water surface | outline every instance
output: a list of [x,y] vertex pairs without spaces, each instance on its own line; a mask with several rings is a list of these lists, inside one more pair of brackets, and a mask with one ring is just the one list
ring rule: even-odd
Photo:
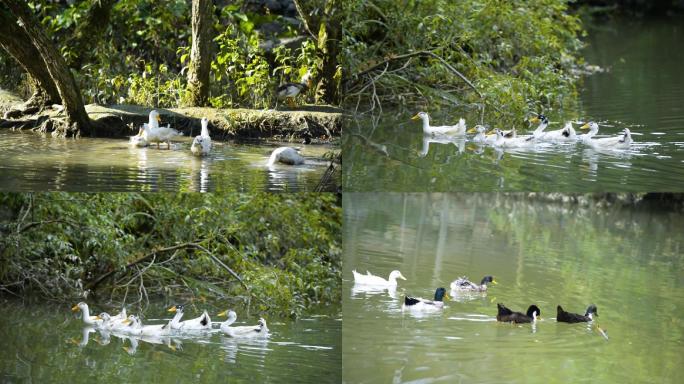
[[[181,337],[139,338],[103,334],[87,327],[66,307],[50,305],[24,305],[11,301],[3,301],[0,331],[3,346],[0,350],[0,382],[57,382],[61,383],[128,382],[178,383],[199,382],[279,383],[284,382],[319,383],[340,383],[341,360],[341,323],[339,308],[325,310],[305,316],[298,320],[267,319],[270,335],[266,340],[241,340],[226,337],[217,329],[208,334]],[[163,319],[168,317],[162,305],[146,309],[147,323],[163,323]],[[238,312],[237,325],[255,325],[258,317]],[[226,320],[212,316],[214,322]]]
[[[600,135],[609,136],[617,135],[625,128],[630,128],[636,142],[629,150],[599,151],[580,144],[542,145],[531,149],[501,150],[480,146],[462,139],[429,143],[423,137],[420,123],[409,120],[416,111],[385,111],[376,127],[368,120],[352,123],[344,136],[343,151],[345,162],[343,184],[346,191],[527,191],[531,190],[583,192],[590,191],[684,191],[684,74],[681,70],[684,56],[681,44],[684,39],[684,18],[669,18],[653,20],[628,20],[594,21],[588,25],[587,47],[583,52],[586,61],[607,71],[586,76],[580,87],[580,111],[546,111],[552,123],[547,130],[560,129],[566,120],[599,121]],[[455,124],[464,112],[455,110],[429,111],[434,125]],[[464,114],[471,127],[479,119],[478,114]],[[530,128],[521,116],[517,131],[524,132]],[[485,123],[494,127],[507,128],[487,119],[485,114]]]
[[[680,355],[684,347],[684,256],[681,251],[684,244],[684,215],[645,209],[607,209],[554,204],[492,194],[376,194],[348,193],[344,195],[343,365],[343,383],[453,383],[457,382],[508,383],[553,382],[679,382],[684,373]],[[452,295],[442,312],[421,317],[401,310],[403,296],[433,297],[436,287],[449,287],[449,283],[463,274],[478,282],[486,275],[494,275],[498,283],[485,294]],[[386,275],[396,268],[408,279],[399,281],[397,292],[360,290],[354,287],[351,269]],[[540,306],[543,320],[535,326],[496,323],[496,303],[502,303],[514,310],[524,312],[531,303]],[[593,325],[556,323],[556,307],[559,303],[568,311],[582,313],[591,302],[598,306],[599,320]],[[599,332],[597,325],[606,332],[607,339]]]
[[[158,149],[154,146],[143,148],[133,147],[124,139],[85,138],[75,139],[54,138],[49,135],[1,130],[0,135],[0,188],[7,191],[193,191],[201,192],[230,191],[311,191],[316,189],[329,164],[322,157],[331,147],[323,145],[308,145],[302,147],[302,155],[308,159],[304,165],[294,166],[279,164],[269,167],[265,165],[274,145],[255,145],[213,141],[212,154],[203,158],[193,156],[190,151],[190,139],[180,142],[172,150]],[[336,190],[340,181],[334,178],[323,185],[323,190]]]

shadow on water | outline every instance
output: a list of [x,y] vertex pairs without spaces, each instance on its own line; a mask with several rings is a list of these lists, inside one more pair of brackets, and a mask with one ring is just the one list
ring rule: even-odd
[[[544,202],[519,195],[475,194],[444,194],[348,193],[344,194],[344,220],[343,335],[345,368],[343,375],[344,382],[534,382],[555,377],[570,382],[673,382],[684,373],[679,361],[684,327],[680,312],[684,305],[684,259],[682,255],[684,214],[654,209],[649,203],[638,208],[608,208]],[[404,295],[431,297],[436,287],[448,287],[453,280],[464,275],[478,282],[484,275],[494,275],[498,285],[491,285],[485,294],[453,294],[441,312],[418,316],[400,310]],[[398,268],[407,280],[400,280],[395,293],[361,292],[354,284],[351,269],[385,276]],[[529,324],[513,325],[496,322],[497,302],[522,313],[532,304],[540,306],[542,319],[535,327]],[[555,322],[557,304],[569,311],[582,313],[591,302],[597,305],[600,316],[593,324],[568,324]]]

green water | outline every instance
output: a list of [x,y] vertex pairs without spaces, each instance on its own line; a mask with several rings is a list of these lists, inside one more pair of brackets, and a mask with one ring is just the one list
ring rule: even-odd
[[[614,136],[627,126],[632,131],[635,142],[629,150],[611,151],[598,151],[581,144],[547,145],[529,149],[507,149],[503,151],[460,140],[427,143],[423,137],[420,123],[409,119],[416,111],[387,111],[380,117],[376,128],[368,119],[350,123],[343,140],[344,171],[343,186],[346,191],[540,191],[558,192],[684,190],[684,73],[681,69],[684,62],[684,18],[669,19],[596,21],[588,25],[587,46],[583,53],[587,63],[601,66],[609,71],[585,77],[580,87],[580,111],[547,111],[551,124],[547,130],[560,129],[566,118],[583,121],[594,120],[600,123],[599,135]],[[462,115],[471,127],[480,119],[476,114],[465,114],[458,109],[431,111],[428,106],[433,125],[455,124]],[[522,116],[516,129],[525,133],[529,129]],[[485,123],[495,127],[500,126],[485,116]]]
[[[495,383],[568,382],[640,382],[676,383],[683,377],[682,352],[684,348],[684,237],[684,215],[657,211],[652,208],[630,209],[583,207],[527,200],[522,196],[487,194],[378,194],[348,193],[344,195],[343,383],[444,383],[467,382]],[[449,283],[463,274],[478,281],[487,274],[494,275],[499,285],[491,286],[486,295],[452,296],[441,313],[418,316],[400,310],[404,294],[430,298],[437,287],[449,287]],[[399,281],[397,292],[369,292],[354,288],[351,269],[386,275],[396,268],[408,279]],[[496,323],[496,302],[523,313],[531,303],[540,306],[543,320],[535,326]],[[583,312],[590,303],[598,305],[599,324],[609,339],[604,338],[594,325],[556,323],[556,304],[571,312]]]
[[[103,334],[84,326],[81,319],[71,313],[68,306],[40,305],[24,305],[5,300],[1,305],[0,336],[2,343],[0,350],[0,382],[7,383],[31,382],[88,383],[117,382],[180,383],[201,382],[272,383],[292,382],[311,383],[339,383],[341,374],[341,321],[339,308],[312,314],[295,321],[267,318],[270,335],[267,340],[236,340],[223,335],[217,328],[210,334],[184,337],[140,338]],[[146,323],[162,323],[162,318],[169,318],[162,305],[145,309]],[[255,325],[259,316],[247,316],[238,311],[238,325]],[[212,322],[223,321],[213,315]]]
[[[133,147],[124,139],[61,139],[29,132],[13,132],[3,129],[0,133],[0,189],[7,191],[103,191],[107,192],[130,191],[176,191],[199,192],[230,191],[311,191],[316,189],[329,164],[321,156],[332,148],[324,145],[308,145],[302,147],[302,154],[307,160],[304,165],[292,166],[278,164],[267,168],[266,163],[274,145],[253,145],[214,141],[211,154],[203,158],[194,157],[190,151],[190,137],[179,143],[174,150],[158,149],[154,146],[146,148]],[[333,178],[323,186],[323,191],[337,190],[339,174],[337,179]],[[292,145],[285,142],[278,145]]]

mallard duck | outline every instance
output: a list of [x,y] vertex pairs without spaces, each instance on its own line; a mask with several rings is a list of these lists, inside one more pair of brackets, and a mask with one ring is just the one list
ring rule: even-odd
[[237,319],[237,314],[232,310],[226,310],[226,311],[219,313],[218,316],[226,316],[228,317],[226,321],[220,324],[220,328],[222,332],[231,337],[238,338],[243,338],[264,337],[268,335],[268,330],[266,322],[263,318],[260,318],[257,325],[251,326],[237,326],[233,327],[229,325],[233,324]]
[[183,315],[184,310],[184,306],[180,304],[176,304],[169,308],[167,312],[175,312],[176,314],[169,324],[172,329],[187,330],[210,330],[212,326],[211,325],[211,320],[206,310],[199,317],[181,322],[180,319]]
[[479,285],[472,282],[467,279],[467,277],[460,277],[454,281],[450,285],[451,291],[472,292],[483,292],[487,290],[487,283],[497,284],[493,276],[488,275],[483,277]]
[[201,134],[195,137],[191,145],[191,152],[198,156],[208,155],[211,150],[212,144],[211,138],[209,134],[208,127],[208,120],[205,116],[201,120]]
[[600,148],[613,148],[618,149],[629,148],[632,142],[631,131],[627,128],[625,128],[622,134],[618,136],[605,138],[593,139],[594,136],[598,133],[599,127],[597,123],[593,122],[590,122],[583,125],[580,129],[589,129],[588,133],[580,136],[582,143],[589,146]]
[[272,152],[267,163],[267,166],[273,166],[277,162],[289,165],[299,165],[304,164],[305,158],[301,156],[297,150],[291,147],[279,147]]
[[497,321],[503,322],[524,323],[528,323],[537,321],[540,317],[541,312],[539,308],[535,305],[531,305],[528,309],[526,314],[518,312],[514,312],[509,309],[502,304],[497,304],[498,311],[497,316]]
[[96,316],[91,316],[89,310],[88,304],[84,302],[80,302],[74,306],[70,309],[74,312],[79,310],[82,312],[84,324],[92,326],[99,327],[103,324],[103,320]]
[[428,113],[424,112],[419,112],[411,118],[414,120],[421,119],[422,121],[423,132],[426,134],[435,135],[466,135],[466,124],[463,118],[459,119],[458,124],[451,126],[430,126]]
[[143,325],[138,317],[134,315],[130,315],[127,319],[122,322],[125,326],[121,327],[116,330],[122,333],[130,335],[149,336],[154,336],[169,335],[173,332],[170,326],[170,322],[166,324],[150,325]]
[[592,304],[588,306],[588,307],[584,315],[573,313],[565,312],[559,304],[557,307],[557,315],[556,320],[559,322],[573,323],[584,322],[588,322],[593,321],[593,316],[598,317],[597,309],[596,305]]
[[277,97],[280,99],[286,99],[290,106],[294,106],[294,98],[301,93],[306,90],[311,86],[311,72],[307,71],[302,77],[300,83],[286,83],[279,86],[276,90]]
[[404,303],[401,309],[406,309],[420,311],[431,311],[441,309],[444,307],[444,298],[450,298],[446,293],[446,289],[442,287],[435,290],[434,300],[429,300],[421,298],[416,298],[408,296],[405,296]]
[[147,143],[156,143],[159,149],[159,142],[166,142],[169,150],[171,146],[170,141],[175,138],[183,135],[178,131],[171,128],[170,124],[165,127],[159,127],[160,118],[159,114],[156,110],[152,110],[149,114],[149,122],[143,125],[143,131],[142,136]]
[[368,271],[366,275],[361,274],[353,270],[354,280],[355,284],[367,285],[380,286],[397,286],[397,278],[405,280],[407,279],[403,276],[400,271],[396,270],[392,271],[389,276],[387,280],[381,277],[373,275]]

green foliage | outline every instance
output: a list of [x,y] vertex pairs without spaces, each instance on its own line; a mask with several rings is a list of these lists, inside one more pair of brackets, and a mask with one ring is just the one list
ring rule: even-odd
[[[401,8],[391,1],[366,2],[362,1],[347,2],[345,11],[347,19],[359,21],[346,24],[343,45],[343,64],[352,74],[361,72],[396,56],[421,51],[431,51],[443,58],[473,83],[482,94],[482,98],[437,59],[429,57],[413,57],[409,63],[405,60],[391,61],[386,75],[378,76],[385,66],[370,74],[375,78],[375,87],[382,101],[410,106],[426,105],[433,109],[442,106],[485,103],[488,112],[504,119],[520,118],[527,111],[561,106],[574,98],[576,77],[571,72],[579,62],[578,51],[582,46],[578,36],[582,31],[579,18],[567,13],[567,3],[560,0],[534,0],[523,2],[515,2],[496,0],[477,0],[459,1],[433,0],[429,1],[407,1]],[[362,81],[351,85],[349,103],[356,102],[357,95],[353,94],[367,83]]]
[[[167,108],[181,106],[184,101],[187,82],[185,71],[189,63],[191,31],[190,2],[185,0],[123,0],[115,2],[102,37],[85,52],[78,45],[70,44],[77,28],[86,19],[91,2],[80,1],[63,4],[45,0],[29,1],[41,21],[45,31],[58,45],[63,56],[73,67],[73,71],[86,103],[96,102],[101,104],[128,103]],[[276,102],[275,90],[282,82],[298,82],[306,70],[311,70],[315,79],[322,64],[322,51],[316,48],[313,39],[305,40],[302,47],[294,50],[280,47],[269,53],[263,46],[265,42],[257,29],[262,25],[283,18],[277,15],[245,12],[242,1],[216,5],[220,12],[215,24],[216,48],[212,63],[210,91],[210,103],[215,107],[244,107],[263,108],[273,106]],[[26,84],[21,84],[16,62],[4,55],[0,55],[0,69],[7,67],[0,82],[7,88],[25,92]],[[278,37],[291,37],[300,33],[290,26]]]
[[[14,294],[33,294],[55,300],[74,300],[90,289],[95,293],[119,298],[144,286],[147,295],[154,294],[250,303],[260,310],[295,316],[312,305],[339,302],[341,213],[336,196],[331,194],[304,194],[282,195],[265,193],[248,195],[230,194],[79,194],[51,193],[47,194],[0,194],[0,201],[0,285],[8,286]],[[250,289],[245,288],[218,263],[216,259],[236,272]],[[186,243],[199,245],[166,251],[160,250]],[[93,286],[95,281],[112,272],[112,276]],[[155,256],[137,261],[156,250]]]

